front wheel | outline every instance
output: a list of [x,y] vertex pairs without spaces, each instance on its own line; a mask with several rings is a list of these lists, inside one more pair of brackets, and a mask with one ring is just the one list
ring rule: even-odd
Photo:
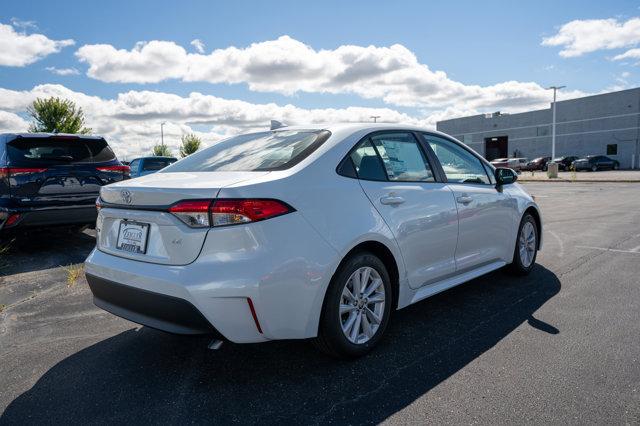
[[530,213],[526,213],[522,219],[519,228],[514,252],[513,261],[509,268],[511,272],[520,275],[528,275],[533,268],[537,255],[539,231],[535,220]]
[[598,169],[596,165],[594,165],[591,167],[591,171],[593,172],[596,172]]
[[334,276],[327,290],[319,326],[318,336],[313,343],[325,353],[338,358],[353,358],[361,356],[370,351],[382,338],[388,323],[393,303],[393,295],[389,275],[382,261],[372,253],[362,252],[349,257],[340,267]]

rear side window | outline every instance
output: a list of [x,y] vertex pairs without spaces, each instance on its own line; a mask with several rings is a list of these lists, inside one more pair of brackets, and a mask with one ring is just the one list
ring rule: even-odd
[[359,179],[381,181],[387,180],[387,177],[381,161],[377,154],[377,153],[371,142],[367,139],[360,144],[351,154],[351,159],[356,170],[357,175]]
[[115,155],[104,139],[89,139],[75,138],[65,139],[43,138],[20,138],[7,143],[7,151],[10,163],[14,165],[29,164],[47,164],[84,163],[103,162],[115,160]]
[[318,148],[331,134],[327,131],[301,131],[286,130],[282,131],[271,131],[237,136],[215,144],[208,148],[195,153],[167,168],[161,172],[227,171],[270,171],[287,169],[300,162]]
[[144,160],[142,169],[145,171],[155,171],[160,170],[175,162],[177,160],[167,159],[162,159],[148,158]]
[[135,160],[130,163],[130,172],[131,174],[135,174],[138,173],[139,166],[140,160]]

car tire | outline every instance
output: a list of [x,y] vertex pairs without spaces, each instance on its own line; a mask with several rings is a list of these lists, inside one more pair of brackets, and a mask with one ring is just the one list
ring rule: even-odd
[[[513,274],[522,276],[530,273],[534,266],[536,261],[539,238],[539,231],[534,217],[529,213],[525,213],[520,223],[518,230],[512,263],[508,266],[508,271]],[[533,232],[533,239],[528,239],[531,231]],[[523,241],[525,246],[523,250]]]
[[590,170],[593,172],[596,172],[598,169],[596,165],[593,165]]
[[[370,351],[381,340],[388,324],[394,302],[390,278],[384,263],[376,256],[368,252],[359,252],[344,260],[333,277],[325,295],[319,326],[318,335],[313,341],[314,345],[323,352],[333,357],[346,359],[361,357]],[[381,307],[379,302],[367,303],[369,298],[356,294],[354,299],[348,298],[352,290],[357,290],[355,282],[364,277],[368,270],[367,281],[364,291],[369,290],[378,278],[382,281],[369,297],[384,300]],[[378,324],[374,324],[375,318],[379,318]],[[350,300],[352,303],[342,303]],[[345,294],[345,289],[350,291]],[[348,327],[350,321],[352,326]],[[358,328],[354,331],[356,324]]]
[[617,162],[613,164],[613,170],[618,170],[619,168],[619,162],[618,164]]
[[549,169],[548,168],[546,165],[542,167],[542,171],[546,171],[545,172]]

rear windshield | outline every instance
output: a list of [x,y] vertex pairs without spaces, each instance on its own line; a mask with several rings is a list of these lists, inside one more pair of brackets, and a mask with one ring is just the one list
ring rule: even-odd
[[173,163],[177,161],[176,159],[168,159],[146,158],[143,163],[143,171],[155,171],[160,170]]
[[7,143],[7,150],[10,163],[14,165],[19,164],[53,164],[106,162],[116,159],[115,155],[104,139],[87,139],[77,138],[65,139],[43,138],[20,138]]
[[309,155],[330,136],[330,132],[324,131],[271,131],[237,136],[218,143],[208,148],[193,154],[163,170],[161,173],[168,172],[219,171],[264,171],[283,170],[293,166]]

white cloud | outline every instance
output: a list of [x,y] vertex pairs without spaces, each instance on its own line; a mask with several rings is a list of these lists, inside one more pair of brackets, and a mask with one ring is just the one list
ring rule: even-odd
[[0,131],[5,132],[21,132],[26,131],[28,127],[28,123],[21,117],[16,114],[9,112],[0,110]]
[[[209,54],[189,53],[182,47],[171,41],[154,41],[136,44],[132,50],[118,49],[106,44],[82,46],[76,53],[79,60],[89,64],[88,75],[93,78],[108,82],[154,83],[169,79],[234,84],[245,83],[252,91],[281,93],[289,96],[299,92],[320,93],[340,93],[355,94],[365,98],[381,99],[388,104],[441,110],[462,105],[468,110],[480,108],[522,110],[547,104],[550,95],[544,88],[533,82],[510,81],[487,86],[467,85],[449,78],[445,72],[431,70],[426,64],[420,63],[413,52],[398,44],[387,47],[344,45],[332,50],[317,50],[287,35],[274,40],[256,43],[244,48],[229,47],[215,50]],[[564,97],[579,96],[580,92],[564,92]]]
[[52,40],[41,34],[27,34],[15,31],[11,25],[0,24],[0,66],[5,66],[22,67],[30,64],[50,54],[59,52],[64,47],[75,44],[74,40]]
[[31,29],[32,30],[37,30],[38,28],[35,21],[29,20],[22,20],[18,18],[14,17],[12,17],[10,21],[13,26],[25,30]]
[[205,44],[199,39],[195,39],[190,42],[190,44],[195,48],[198,53],[204,53],[205,49]]
[[[194,92],[186,97],[168,93],[148,91],[131,91],[119,94],[116,98],[108,99],[73,91],[61,85],[45,84],[26,91],[19,91],[0,88],[0,97],[3,101],[0,107],[0,131],[27,131],[28,123],[15,114],[24,112],[29,104],[38,97],[57,96],[73,100],[85,113],[88,127],[92,128],[94,133],[105,136],[120,158],[129,158],[150,152],[152,146],[160,141],[160,122],[165,121],[165,143],[177,154],[181,134],[192,133],[200,134],[206,146],[226,136],[244,132],[266,129],[273,118],[291,124],[315,124],[327,122],[371,122],[370,116],[379,115],[383,121],[398,122],[428,126],[436,123],[427,117],[421,119],[387,108],[368,108],[352,107],[340,109],[327,108],[321,109],[304,109],[289,104],[281,106],[273,103],[255,104],[243,101],[226,99]],[[204,128],[208,131],[193,131]]]
[[77,75],[79,75],[80,71],[75,68],[62,68],[50,67],[46,67],[46,70],[51,72],[54,74],[62,76]]
[[186,50],[172,42],[158,41],[150,42],[138,42],[130,52],[124,49],[118,50],[108,44],[88,45],[83,46],[75,53],[80,61],[90,65],[87,75],[102,81],[111,82],[154,83],[171,78],[178,78],[184,75],[187,57]]
[[562,25],[555,35],[543,39],[542,45],[549,46],[561,46],[560,57],[576,57],[588,53],[600,50],[606,50],[636,46],[640,41],[640,18],[635,17],[622,22],[616,19],[575,20]]
[[615,55],[612,59],[617,61],[629,59],[639,59],[640,57],[640,48],[633,48],[621,54]]

